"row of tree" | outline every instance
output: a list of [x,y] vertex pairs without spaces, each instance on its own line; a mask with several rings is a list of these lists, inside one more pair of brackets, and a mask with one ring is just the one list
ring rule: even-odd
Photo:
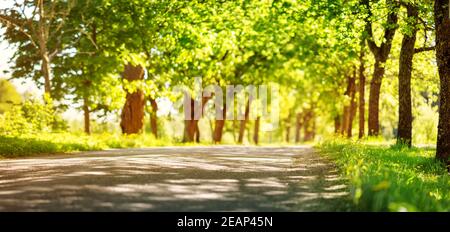
[[[3,38],[17,47],[11,77],[16,78],[30,78],[45,89],[45,94],[58,102],[55,107],[64,108],[67,99],[84,111],[85,131],[90,133],[91,114],[102,115],[120,111],[122,132],[128,134],[142,131],[147,108],[153,135],[158,136],[157,122],[158,98],[174,98],[169,91],[178,84],[192,85],[194,77],[202,77],[203,84],[242,85],[276,82],[282,86],[283,104],[281,115],[289,138],[292,120],[295,124],[295,139],[300,140],[300,129],[304,128],[303,139],[309,140],[315,137],[318,118],[335,122],[335,132],[352,137],[352,127],[359,111],[359,137],[365,137],[366,82],[369,82],[367,132],[369,136],[378,136],[380,132],[380,97],[383,91],[382,83],[392,57],[398,57],[398,141],[411,146],[413,117],[412,88],[413,59],[415,54],[435,50],[440,79],[437,158],[447,161],[450,153],[450,92],[449,3],[445,0],[426,1],[406,0],[343,0],[320,2],[312,0],[299,2],[293,1],[157,1],[135,0],[20,0],[0,10],[0,23],[6,30]],[[199,140],[198,120],[185,120],[184,138],[187,142]],[[216,120],[213,132],[214,142],[220,142],[226,120]],[[238,142],[242,142],[247,125],[250,100],[245,107],[246,117],[240,122]],[[392,54],[398,30],[403,34],[399,54]],[[192,107],[203,106],[212,98],[190,99]],[[254,141],[258,143],[259,117],[255,123]],[[372,70],[370,82],[366,78],[368,69]],[[227,113],[225,104],[221,113]]]

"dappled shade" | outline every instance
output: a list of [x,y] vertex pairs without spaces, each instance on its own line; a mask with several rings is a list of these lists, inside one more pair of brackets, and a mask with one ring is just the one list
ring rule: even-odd
[[4,161],[0,165],[0,211],[7,211],[182,211],[288,211],[337,210],[348,208],[350,203],[348,189],[338,175],[334,167],[328,161],[313,153],[311,148],[298,146],[282,147],[252,147],[219,146],[215,147],[178,147],[156,148],[121,150],[90,152],[86,154]]

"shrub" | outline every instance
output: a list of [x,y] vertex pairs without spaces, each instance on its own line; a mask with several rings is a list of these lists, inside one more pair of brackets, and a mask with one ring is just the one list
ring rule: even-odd
[[46,104],[41,102],[34,98],[30,98],[21,104],[13,107],[11,109],[0,116],[0,135],[16,135],[34,133],[58,131],[67,129],[67,124],[52,106],[51,102]]

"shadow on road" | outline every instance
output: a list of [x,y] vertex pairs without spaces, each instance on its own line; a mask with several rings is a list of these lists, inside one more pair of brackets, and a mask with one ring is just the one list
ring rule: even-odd
[[334,166],[316,154],[308,147],[261,147],[215,146],[213,147],[177,147],[138,149],[92,152],[71,156],[10,160],[0,161],[0,211],[6,211],[346,211],[350,206],[348,188],[339,177]]

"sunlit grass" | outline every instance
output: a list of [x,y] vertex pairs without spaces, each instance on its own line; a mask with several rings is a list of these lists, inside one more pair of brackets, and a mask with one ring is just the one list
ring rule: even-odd
[[343,175],[348,178],[352,186],[352,192],[355,203],[360,210],[369,211],[450,211],[450,177],[443,166],[434,159],[434,149],[426,148],[410,148],[392,145],[391,143],[353,142],[337,139],[321,143],[319,147],[323,154],[332,157],[339,167]]
[[89,135],[69,133],[41,133],[37,134],[26,134],[14,136],[0,136],[0,157],[7,158],[20,157],[41,154],[45,154],[60,153],[78,151],[101,150],[111,148],[132,148],[158,146],[172,145],[172,141],[157,139],[150,135],[131,135],[107,134],[109,133]]

